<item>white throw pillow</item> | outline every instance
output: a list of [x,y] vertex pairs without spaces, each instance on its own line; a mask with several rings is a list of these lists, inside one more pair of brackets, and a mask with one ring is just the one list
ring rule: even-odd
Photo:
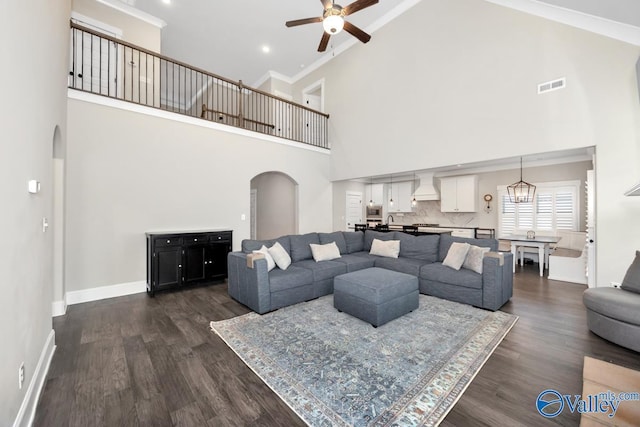
[[284,248],[278,241],[272,247],[268,249],[269,254],[271,255],[276,265],[282,270],[286,270],[290,266],[292,261],[290,256]]
[[370,254],[385,257],[394,258],[398,258],[400,250],[400,240],[393,240],[383,241],[378,239],[374,239],[371,246]]
[[332,243],[322,245],[318,244],[310,244],[310,246],[313,257],[316,262],[336,259],[341,257],[339,250],[335,242],[330,242]]
[[468,252],[471,245],[467,243],[453,242],[442,264],[458,271],[462,266],[466,258]]
[[472,245],[471,244],[465,260],[462,267],[476,272],[482,275],[483,269],[483,262],[484,254],[490,251],[490,248],[486,247],[482,247]]
[[267,264],[268,271],[274,270],[275,266],[275,262],[273,258],[269,253],[267,247],[263,245],[259,250],[255,250],[251,252],[256,253],[264,254]]

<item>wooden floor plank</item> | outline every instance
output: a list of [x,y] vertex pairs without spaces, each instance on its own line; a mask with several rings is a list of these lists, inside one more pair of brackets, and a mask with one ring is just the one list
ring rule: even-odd
[[[152,298],[142,294],[70,306],[66,315],[53,319],[57,346],[36,413],[34,426],[113,425],[303,426],[298,416],[244,364],[208,326],[209,320],[220,320],[248,313],[249,309],[228,297],[226,285],[215,285],[159,294]],[[640,354],[605,341],[588,330],[582,296],[585,286],[539,278],[536,264],[517,269],[514,279],[514,297],[501,310],[520,316],[519,320],[481,370],[443,422],[443,426],[499,426],[578,425],[580,416],[566,411],[551,420],[543,419],[535,409],[535,398],[545,388],[554,388],[565,394],[580,394],[582,389],[582,364],[584,355],[640,370]]]

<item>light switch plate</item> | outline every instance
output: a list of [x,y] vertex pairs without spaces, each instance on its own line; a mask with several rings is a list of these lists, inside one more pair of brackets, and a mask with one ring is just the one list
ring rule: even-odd
[[36,180],[31,180],[29,181],[28,182],[28,189],[29,193],[35,194],[39,192],[40,190],[40,182]]

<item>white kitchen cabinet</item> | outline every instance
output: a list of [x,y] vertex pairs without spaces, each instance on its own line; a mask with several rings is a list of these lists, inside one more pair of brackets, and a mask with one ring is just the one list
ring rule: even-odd
[[412,207],[411,203],[413,191],[413,183],[409,181],[410,182],[400,182],[394,183],[389,186],[388,200],[393,197],[394,205],[389,205],[388,210],[390,213],[407,212],[412,212]]
[[365,186],[365,200],[368,205],[370,201],[373,201],[373,205],[384,205],[384,184],[370,184]]
[[468,175],[465,176],[441,178],[441,212],[476,212],[478,209],[478,179],[477,175]]

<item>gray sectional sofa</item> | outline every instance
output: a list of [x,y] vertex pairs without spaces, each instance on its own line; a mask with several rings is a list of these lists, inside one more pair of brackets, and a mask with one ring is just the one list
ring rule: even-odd
[[[368,230],[355,232],[311,233],[300,235],[288,235],[270,241],[242,240],[242,250],[228,254],[228,292],[232,298],[261,314],[283,307],[333,293],[333,279],[338,275],[372,267],[378,267],[418,276],[420,293],[464,303],[491,310],[497,310],[511,298],[513,283],[511,253],[497,253],[498,241],[494,239],[473,239],[453,237],[448,235],[433,235],[415,236],[401,232],[379,232]],[[455,270],[442,264],[452,242],[465,242],[490,249],[483,259],[483,270],[482,274],[463,268]],[[268,272],[266,259],[248,260],[248,255],[264,246],[271,247],[277,240],[289,254],[293,263],[285,270],[276,268]],[[400,241],[399,258],[388,258],[369,254],[374,239]],[[317,262],[313,259],[310,244],[325,244],[335,242],[340,252],[340,258]]]
[[634,260],[626,272],[620,288],[600,287],[586,289],[583,295],[583,301],[587,311],[587,325],[590,330],[601,337],[624,347],[640,352],[640,251],[636,251]]

